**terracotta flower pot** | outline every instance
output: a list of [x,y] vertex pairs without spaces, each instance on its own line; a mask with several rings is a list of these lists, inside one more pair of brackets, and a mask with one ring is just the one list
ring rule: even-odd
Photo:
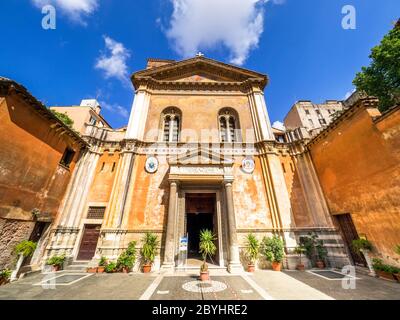
[[325,264],[324,261],[319,260],[317,261],[316,262],[316,267],[320,269],[324,269],[325,268]]
[[281,271],[282,267],[282,264],[279,262],[272,262],[272,267],[273,271]]
[[379,278],[380,278],[391,281],[397,281],[397,280],[394,274],[383,271],[376,271],[377,275],[378,273]]
[[151,265],[143,265],[143,273],[150,273],[151,271]]
[[130,271],[131,270],[127,267],[123,267],[125,268],[122,268],[122,272],[125,273],[129,273]]
[[248,264],[248,270],[246,271],[251,272],[255,272],[255,265],[252,264]]
[[100,266],[97,268],[97,272],[100,273],[104,273],[105,271],[105,267],[104,266]]
[[207,271],[203,272],[200,272],[200,280],[203,281],[208,281],[209,279],[209,272]]
[[91,267],[87,268],[87,273],[96,273],[97,271],[97,267]]
[[304,271],[305,269],[305,268],[304,264],[298,264],[296,267],[296,269],[300,271]]
[[59,265],[53,265],[53,271],[56,272],[60,271],[61,270],[61,266]]

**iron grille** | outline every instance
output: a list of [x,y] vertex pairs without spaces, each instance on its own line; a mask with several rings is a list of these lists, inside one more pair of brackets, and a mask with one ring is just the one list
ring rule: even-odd
[[105,213],[106,207],[89,207],[87,218],[90,219],[103,219]]

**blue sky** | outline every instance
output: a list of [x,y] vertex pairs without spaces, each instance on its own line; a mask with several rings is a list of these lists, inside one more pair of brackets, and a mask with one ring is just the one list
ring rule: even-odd
[[[0,17],[3,27],[0,52],[0,75],[13,79],[26,86],[31,93],[47,105],[67,105],[78,104],[81,99],[97,97],[103,104],[103,114],[115,128],[127,124],[134,93],[127,79],[129,74],[144,68],[148,57],[172,59],[181,59],[192,56],[200,49],[208,57],[226,62],[233,62],[247,68],[268,74],[271,83],[265,90],[267,106],[272,121],[281,120],[296,100],[304,99],[321,102],[327,99],[342,99],[353,89],[352,82],[356,72],[364,65],[368,65],[370,51],[393,26],[392,22],[400,16],[400,0],[235,0],[120,0],[13,0],[0,2]],[[56,30],[45,30],[41,27],[43,15],[40,8],[50,2],[57,10]],[[356,10],[356,30],[344,30],[341,25],[343,5],[353,5]]]

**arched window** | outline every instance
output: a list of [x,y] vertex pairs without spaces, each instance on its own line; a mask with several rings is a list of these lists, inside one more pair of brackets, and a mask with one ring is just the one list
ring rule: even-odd
[[240,129],[239,120],[236,111],[230,108],[223,108],[219,113],[219,120],[220,138],[221,142],[238,142],[240,139],[240,133],[239,135]]
[[167,142],[178,142],[180,138],[180,130],[181,118],[181,114],[180,110],[174,107],[170,107],[170,108],[165,109],[162,114],[162,141]]

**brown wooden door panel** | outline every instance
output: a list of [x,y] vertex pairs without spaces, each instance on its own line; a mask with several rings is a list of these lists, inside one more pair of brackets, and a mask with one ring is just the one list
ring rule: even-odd
[[99,237],[100,233],[100,230],[101,226],[99,225],[85,225],[82,238],[78,256],[76,260],[91,260],[95,254]]
[[351,255],[355,264],[358,265],[365,266],[367,265],[364,257],[360,254],[355,253],[352,249],[352,241],[358,239],[359,237],[356,229],[350,214],[342,214],[340,215],[336,215],[336,218],[338,222],[343,235],[344,239],[349,249]]

